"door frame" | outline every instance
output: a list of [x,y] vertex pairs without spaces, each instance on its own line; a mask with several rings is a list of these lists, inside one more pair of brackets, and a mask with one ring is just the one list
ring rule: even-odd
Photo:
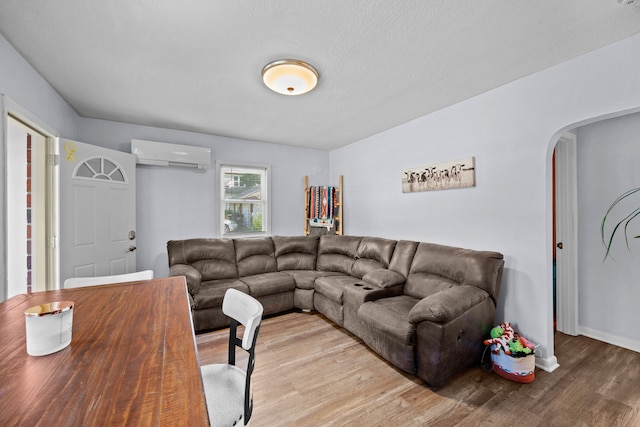
[[[556,326],[558,331],[571,335],[578,335],[578,246],[577,237],[578,209],[577,196],[577,136],[569,131],[560,137],[555,148],[555,166],[556,214],[555,218],[556,226],[556,235],[554,241],[556,255]],[[557,248],[558,243],[562,243],[562,249]]]
[[55,168],[57,154],[55,141],[59,134],[56,130],[39,119],[5,94],[0,94],[0,107],[1,112],[0,125],[0,197],[4,203],[0,213],[0,277],[4,280],[0,288],[0,302],[7,299],[7,273],[8,258],[7,235],[7,184],[6,178],[7,168],[7,140],[8,116],[10,115],[45,136],[47,149],[47,211],[46,215],[47,221],[47,253],[46,257],[47,269],[47,290],[59,289],[58,268],[59,258],[57,244],[58,228],[58,219],[57,168]]

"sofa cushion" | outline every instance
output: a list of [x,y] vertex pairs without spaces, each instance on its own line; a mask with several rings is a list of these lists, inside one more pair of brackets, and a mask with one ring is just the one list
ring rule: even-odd
[[358,247],[357,254],[358,258],[367,258],[375,260],[386,266],[388,266],[391,260],[396,244],[396,240],[374,237],[363,237]]
[[362,238],[354,236],[330,235],[324,235],[320,237],[316,269],[322,271],[328,271],[339,272],[345,274],[350,275],[352,271],[352,267],[356,259],[358,246]]
[[418,246],[411,265],[410,274],[417,273],[428,273],[452,280],[459,284],[476,286],[483,289],[495,299],[498,294],[504,261],[503,255],[497,252],[481,251],[445,246],[422,242]]
[[299,253],[289,253],[291,254],[286,254],[276,257],[277,269],[278,271],[291,270],[314,270],[316,263],[316,255],[307,254]]
[[413,337],[415,330],[415,325],[409,321],[409,314],[412,308],[418,303],[418,299],[405,295],[401,295],[395,297],[385,298],[364,303],[358,310],[358,318],[372,327],[388,335],[395,340],[406,345],[413,344]]
[[236,265],[235,253],[233,241],[228,239],[187,239],[189,240],[171,241],[167,242],[167,247],[169,259],[169,266],[176,264],[190,264],[200,272],[202,281],[222,279],[234,279],[238,277],[238,271]]
[[419,243],[414,241],[399,240],[396,244],[389,266],[389,269],[396,271],[406,277],[409,275],[411,264]]
[[297,288],[311,290],[315,289],[315,282],[318,277],[322,277],[324,273],[311,270],[287,270],[282,272],[292,276],[295,282]]
[[233,262],[235,261],[235,252],[232,240],[215,238],[194,238],[196,239],[176,240],[171,240],[167,242],[168,257],[169,265],[178,264],[191,264],[196,261],[210,259],[218,259]]
[[289,270],[315,270],[316,266],[317,251],[319,240],[319,236],[272,236],[274,247],[278,271]]
[[268,273],[277,271],[273,243],[271,238],[261,238],[257,239],[234,239],[234,243],[236,255],[236,260],[239,278],[263,273]]
[[323,295],[327,298],[338,303],[342,303],[343,299],[344,288],[360,282],[360,279],[352,276],[344,275],[333,275],[335,276],[318,277],[315,282],[315,291]]
[[370,271],[383,268],[388,268],[390,262],[396,245],[396,241],[392,240],[374,237],[363,237],[358,247],[356,255],[357,258],[353,265],[351,274],[361,278]]
[[322,235],[319,240],[318,251],[319,255],[330,253],[335,254],[341,254],[354,259],[357,255],[357,250],[362,239],[362,237],[356,236],[332,235]]
[[291,275],[281,272],[273,272],[271,273],[264,273],[240,278],[240,280],[248,286],[249,290],[249,294],[255,297],[259,297],[291,291],[292,293],[295,288],[295,281]]
[[222,280],[217,280],[202,282],[200,290],[198,293],[194,295],[194,308],[199,309],[203,309],[213,307],[221,307],[226,290],[230,288],[236,289],[248,294],[249,293],[249,289],[246,284],[236,279],[220,279]]
[[355,260],[346,256],[337,254],[326,254],[322,255],[319,255],[317,261],[317,267],[319,271],[327,271],[350,275],[351,273],[352,266]]
[[404,293],[418,299],[422,299],[426,297],[441,291],[455,286],[459,286],[459,283],[453,280],[441,276],[428,273],[416,273],[414,274],[410,274],[407,279],[405,284]]

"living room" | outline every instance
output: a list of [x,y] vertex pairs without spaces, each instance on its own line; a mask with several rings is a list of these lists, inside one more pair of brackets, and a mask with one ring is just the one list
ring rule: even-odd
[[[614,131],[603,129],[613,123],[624,126],[624,143],[615,176],[628,183],[618,191],[608,189],[611,202],[622,192],[638,186],[633,160],[638,154],[633,134],[640,110],[640,37],[638,33],[409,121],[334,149],[325,150],[187,131],[171,127],[143,125],[80,116],[4,37],[0,38],[0,92],[66,138],[129,153],[131,138],[211,148],[213,160],[245,164],[269,164],[272,172],[271,235],[298,235],[302,233],[303,177],[308,174],[311,185],[335,185],[340,174],[344,177],[344,234],[422,241],[504,253],[506,262],[496,321],[512,321],[530,339],[539,344],[538,367],[552,372],[562,361],[555,358],[554,329],[552,182],[552,155],[559,137],[569,131],[581,132],[594,148],[578,160],[578,174],[588,175],[599,155],[594,141]],[[218,236],[219,215],[215,193],[217,179],[215,167],[203,172],[171,168],[137,167],[137,268],[154,270],[156,278],[168,275],[166,246],[167,240]],[[633,304],[638,299],[638,287],[628,281],[629,274],[638,276],[638,267],[630,255],[637,254],[637,240],[632,238],[630,252],[623,248],[614,262],[601,260],[601,247],[589,249],[589,258],[579,260],[579,278],[622,274],[623,281],[591,284],[596,293],[579,302],[579,323],[588,332],[639,352],[640,346],[639,315]],[[401,174],[404,169],[469,156],[476,157],[476,187],[427,193],[402,193],[400,186]],[[596,233],[587,237],[589,248],[598,245],[599,229],[584,225],[580,216],[578,234]],[[601,217],[609,204],[605,202],[587,215],[591,222]],[[586,189],[578,205],[587,212]],[[631,265],[624,274],[620,264]]]

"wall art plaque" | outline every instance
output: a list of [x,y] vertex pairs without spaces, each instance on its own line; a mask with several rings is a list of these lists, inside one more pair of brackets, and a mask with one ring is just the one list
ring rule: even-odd
[[408,169],[403,172],[402,181],[402,193],[440,190],[471,187],[475,186],[475,161],[474,156],[462,159],[456,160]]

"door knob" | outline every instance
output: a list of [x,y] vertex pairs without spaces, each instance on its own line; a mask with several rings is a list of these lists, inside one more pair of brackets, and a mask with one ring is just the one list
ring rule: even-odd
[[129,252],[132,252],[136,250],[137,249],[136,246],[130,246],[128,249]]
[[563,244],[562,242],[558,242],[560,243],[556,243],[558,244],[556,245],[558,249],[563,249]]

